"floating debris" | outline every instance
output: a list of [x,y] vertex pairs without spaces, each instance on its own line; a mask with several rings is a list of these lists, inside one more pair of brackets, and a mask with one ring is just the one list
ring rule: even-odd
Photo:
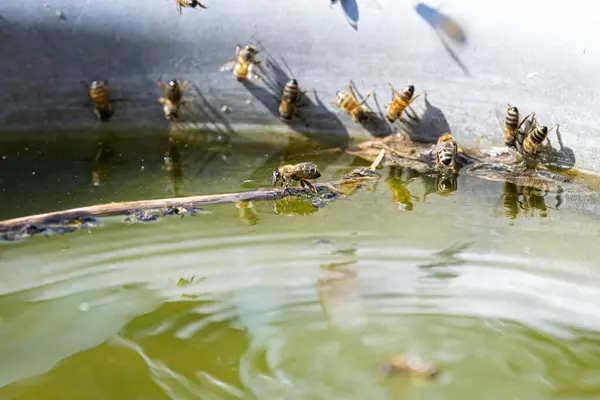
[[125,222],[132,224],[158,221],[159,217],[160,210],[135,210],[124,214],[126,215]]
[[413,356],[408,356],[405,354],[397,354],[392,356],[388,362],[381,366],[381,372],[387,376],[391,376],[398,373],[407,375],[412,378],[412,377],[429,380],[437,377],[439,372],[436,366],[421,359]]

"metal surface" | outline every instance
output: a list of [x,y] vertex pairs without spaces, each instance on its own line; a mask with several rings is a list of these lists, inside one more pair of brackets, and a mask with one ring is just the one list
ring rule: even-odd
[[[519,107],[523,114],[534,110],[540,122],[549,126],[559,123],[564,157],[581,169],[600,171],[599,151],[600,117],[596,114],[600,76],[595,73],[600,60],[596,31],[600,17],[581,0],[560,3],[512,0],[481,2],[476,0],[446,1],[442,6],[401,0],[343,0],[331,6],[329,0],[278,1],[268,0],[206,0],[207,9],[184,9],[180,18],[172,0],[124,1],[27,0],[0,4],[0,122],[2,131],[33,130],[79,130],[97,126],[81,80],[108,79],[115,97],[122,97],[110,124],[117,130],[143,128],[162,133],[168,126],[156,100],[160,93],[153,80],[188,79],[195,85],[187,94],[197,99],[183,120],[200,128],[255,140],[277,140],[291,136],[315,138],[336,145],[385,133],[385,123],[363,128],[334,106],[335,93],[352,79],[362,94],[375,89],[377,103],[371,99],[368,103],[375,109],[390,101],[389,81],[398,89],[413,83],[417,92],[427,91],[413,106],[426,114],[416,128],[417,136],[430,138],[451,129],[463,146],[503,144],[497,111],[504,112],[508,102]],[[218,67],[234,57],[236,43],[244,44],[257,38],[265,50],[258,57],[274,59],[266,82],[242,84]],[[279,93],[276,85],[293,74],[304,88],[312,88],[302,112],[307,124],[299,120],[287,128],[276,115]],[[465,37],[436,14],[435,6],[459,24]],[[560,145],[554,132],[550,137],[555,146]],[[220,111],[227,104],[228,114]]]

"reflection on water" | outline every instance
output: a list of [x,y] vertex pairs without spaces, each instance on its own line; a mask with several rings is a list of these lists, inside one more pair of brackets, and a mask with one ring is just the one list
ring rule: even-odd
[[[103,227],[0,244],[0,398],[89,398],[89,392],[104,398],[297,399],[392,399],[498,399],[597,398],[600,394],[600,313],[598,219],[566,192],[561,198],[528,188],[459,176],[449,196],[439,193],[439,179],[402,168],[381,168],[381,185],[368,184],[318,208],[309,196],[208,206],[202,216],[161,218],[150,224],[124,224],[124,215],[101,219]],[[164,197],[164,179],[171,157],[180,159],[182,194],[233,192],[267,186],[253,177],[266,177],[281,162],[313,161],[320,167],[323,181],[333,180],[357,161],[353,157],[330,154],[272,159],[278,149],[231,148],[227,157],[207,157],[208,147],[162,140],[137,142],[113,139],[109,184],[91,188],[89,177],[98,159],[89,150],[80,143],[6,144],[7,168],[0,171],[0,200],[5,218],[99,202]],[[385,375],[381,367],[407,354],[435,366],[439,372],[432,380],[420,380],[406,373]]]

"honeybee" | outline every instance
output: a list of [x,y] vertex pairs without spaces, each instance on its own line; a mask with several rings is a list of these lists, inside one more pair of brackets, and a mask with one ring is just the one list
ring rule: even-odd
[[295,165],[289,164],[282,166],[277,170],[273,171],[273,187],[276,187],[277,182],[281,180],[281,186],[284,187],[284,192],[291,185],[292,180],[299,181],[301,186],[305,189],[309,188],[311,191],[316,192],[316,190],[312,184],[307,179],[315,179],[320,177],[321,175],[316,164],[309,162],[303,162]]
[[188,8],[194,8],[197,6],[199,6],[204,9],[205,9],[209,8],[203,4],[198,0],[175,0],[175,4],[177,9],[178,9],[180,16],[182,15],[182,9],[183,7]]
[[458,167],[456,161],[456,156],[459,151],[459,147],[453,138],[451,134],[447,133],[439,136],[435,149],[436,161],[436,165],[439,170],[445,171],[449,171],[454,173],[458,173]]
[[526,135],[523,144],[522,149],[524,154],[530,156],[534,156],[537,152],[542,144],[546,139],[549,133],[554,129],[558,127],[558,123],[549,129],[545,126],[537,124],[537,120],[533,118],[530,128],[526,131]]
[[168,86],[159,81],[156,82],[162,92],[163,97],[158,98],[158,103],[164,104],[163,109],[165,119],[172,121],[179,117],[179,109],[181,105],[190,100],[182,99],[184,91],[189,82],[187,80],[180,84],[176,79],[169,81]]
[[363,123],[367,121],[370,113],[363,105],[372,94],[372,91],[365,96],[361,102],[357,100],[352,81],[351,80],[348,86],[350,93],[345,91],[339,91],[336,93],[337,103],[338,106],[350,114],[352,118],[355,122]]
[[421,93],[413,97],[415,89],[413,85],[409,85],[399,92],[393,87],[391,83],[387,83],[391,89],[392,93],[392,102],[385,105],[386,110],[386,117],[390,123],[393,123],[400,118],[402,113],[410,104],[413,101],[423,93]]
[[233,71],[235,78],[239,81],[245,80],[247,78],[261,79],[260,75],[253,70],[260,65],[261,61],[256,60],[255,58],[259,51],[254,45],[249,44],[242,48],[238,43],[236,49],[236,59],[225,63],[220,69],[222,71]]
[[108,121],[112,115],[113,111],[108,94],[108,81],[95,80],[89,85],[84,81],[81,82],[86,86],[90,98],[92,102],[95,115],[99,120]]
[[287,82],[283,88],[281,102],[279,108],[280,119],[284,121],[290,121],[294,115],[296,115],[297,108],[297,104],[299,99],[300,92],[299,91],[298,83],[296,79],[292,79]]
[[534,111],[528,115],[519,123],[519,112],[517,108],[508,104],[507,112],[504,120],[503,129],[504,138],[506,146],[514,148],[518,150],[522,147],[524,140],[524,132],[520,128],[523,123],[529,118],[535,115]]
[[432,379],[438,376],[438,370],[435,365],[427,363],[420,359],[413,357],[409,357],[404,354],[399,355],[393,355],[388,363],[382,366],[382,372],[389,376],[397,372],[409,375],[411,377],[415,377],[427,379]]

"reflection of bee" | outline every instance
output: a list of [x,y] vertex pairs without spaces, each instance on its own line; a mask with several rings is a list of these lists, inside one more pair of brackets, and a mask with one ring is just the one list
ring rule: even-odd
[[349,113],[354,121],[361,123],[366,122],[368,118],[370,113],[362,106],[366,101],[372,94],[372,92],[370,92],[365,96],[361,102],[358,102],[355,92],[353,88],[353,84],[354,83],[350,82],[349,87],[350,93],[343,91],[339,91],[336,93],[337,101],[337,105],[344,110]]
[[169,137],[168,147],[163,158],[163,167],[165,171],[167,180],[166,189],[167,192],[171,192],[176,196],[180,196],[180,188],[183,178],[181,163],[181,156],[179,150],[179,146],[177,142],[173,137]]
[[286,121],[290,121],[296,113],[299,96],[299,92],[298,83],[296,79],[292,79],[286,83],[283,89],[282,94],[281,102],[279,107],[280,119]]
[[440,136],[437,142],[436,147],[436,164],[439,169],[456,173],[458,168],[456,162],[456,154],[458,153],[459,149],[456,143],[451,134],[447,133]]
[[545,204],[545,193],[534,187],[517,185],[510,182],[505,182],[503,186],[503,193],[500,200],[494,208],[494,213],[498,219],[503,215],[499,212],[503,207],[504,211],[504,216],[509,219],[515,219],[521,210],[526,217],[535,217],[534,211],[539,210],[539,217],[543,218],[547,217],[547,212],[548,208],[553,208]]
[[311,215],[318,212],[319,208],[312,205],[311,202],[305,200],[297,197],[288,197],[274,203],[273,211],[276,215],[287,216],[300,216]]
[[245,223],[247,225],[252,226],[258,224],[258,216],[253,204],[251,201],[238,201],[234,204],[238,210],[238,219]]
[[84,81],[83,83],[87,86],[89,95],[91,100],[93,104],[94,112],[98,119],[104,121],[108,121],[112,115],[113,111],[110,102],[108,94],[108,81],[99,81],[94,81],[88,86]]
[[436,177],[436,190],[437,194],[442,195],[448,195],[457,190],[458,186],[457,179],[455,175],[448,176],[443,174]]
[[232,70],[235,77],[239,82],[248,78],[260,79],[261,77],[253,70],[262,62],[255,60],[255,58],[259,51],[254,45],[248,44],[243,48],[238,44],[236,48],[236,59],[223,64],[220,71],[228,71]]
[[427,363],[422,360],[402,354],[403,355],[396,355],[392,356],[389,362],[382,366],[382,372],[389,376],[397,372],[409,375],[411,377],[415,377],[427,379],[434,379],[438,374],[438,370],[435,365]]
[[399,167],[391,167],[389,173],[386,183],[391,192],[393,203],[398,203],[398,210],[412,211],[414,206],[413,199],[417,199],[419,197],[411,195],[406,186],[414,178],[403,179],[403,169]]
[[526,132],[526,136],[523,142],[523,152],[527,155],[532,156],[536,154],[540,146],[546,140],[548,133],[559,125],[554,125],[550,130],[545,126],[538,125],[537,121],[534,117],[530,129]]
[[187,80],[180,84],[177,80],[170,80],[167,87],[164,83],[158,81],[156,82],[162,92],[163,97],[158,98],[158,103],[164,104],[163,110],[165,118],[166,119],[171,121],[178,118],[180,105],[187,101],[182,99],[184,91],[189,82]]
[[410,85],[406,87],[400,92],[395,90],[391,83],[388,83],[391,89],[392,93],[392,103],[385,105],[386,111],[386,117],[389,122],[393,123],[400,118],[403,111],[409,106],[412,101],[421,95],[421,93],[418,95],[413,97],[414,93],[414,86]]
[[194,7],[199,6],[202,8],[207,9],[208,7],[203,4],[198,0],[175,0],[176,8],[178,9],[180,16],[182,13],[182,7],[189,8],[196,8]]
[[107,182],[108,178],[107,165],[112,155],[112,149],[109,144],[103,141],[98,141],[98,147],[97,152],[95,158],[95,165],[92,171],[92,184],[94,187],[98,187]]
[[512,106],[508,103],[508,107],[504,122],[503,133],[506,146],[518,149],[522,147],[524,139],[524,133],[520,129],[521,125],[530,117],[536,113],[532,113],[527,116],[519,123],[519,112],[517,108]]
[[281,180],[281,186],[286,188],[284,190],[285,192],[293,180],[300,181],[301,186],[305,189],[309,187],[311,191],[316,192],[316,190],[312,184],[307,179],[315,179],[320,177],[321,175],[316,164],[309,162],[303,162],[295,165],[288,164],[281,167],[273,172],[273,185],[276,186],[277,182]]

